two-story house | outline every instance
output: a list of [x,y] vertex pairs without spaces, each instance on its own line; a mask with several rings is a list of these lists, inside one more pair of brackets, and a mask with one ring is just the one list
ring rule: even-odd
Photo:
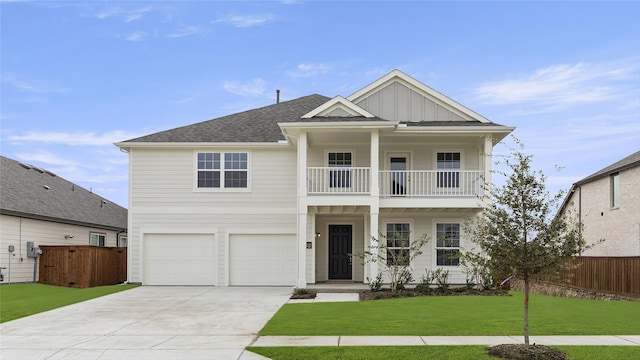
[[573,184],[562,205],[560,212],[562,214],[569,210],[578,217],[583,226],[582,234],[587,244],[596,244],[602,239],[606,240],[581,254],[585,256],[640,256],[640,150],[584,178]]
[[[315,94],[117,143],[118,147],[129,153],[130,164],[129,237],[129,281],[151,285],[288,285],[303,288],[310,284],[329,281],[366,282],[381,270],[379,263],[365,263],[350,254],[360,253],[373,244],[372,239],[388,235],[412,241],[425,234],[432,238],[412,265],[415,279],[420,279],[426,270],[441,267],[450,270],[452,283],[465,283],[455,255],[465,244],[462,226],[464,219],[483,210],[480,200],[484,184],[491,181],[491,153],[494,146],[514,129],[493,122],[401,72],[395,70],[349,96],[330,98]],[[389,243],[390,251],[400,243]]]

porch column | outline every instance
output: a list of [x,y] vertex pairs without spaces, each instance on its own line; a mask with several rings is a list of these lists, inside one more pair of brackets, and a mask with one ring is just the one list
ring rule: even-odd
[[[486,188],[487,186],[491,185],[492,179],[492,158],[493,144],[491,136],[486,136],[484,140],[484,149],[483,151],[484,161],[483,165],[484,169],[484,182],[483,186]],[[484,190],[482,193],[485,194]]]
[[306,288],[306,262],[307,222],[307,136],[306,132],[301,132],[298,141],[298,156],[297,160],[298,170],[298,186],[297,223],[297,248],[298,266],[296,288]]
[[[372,239],[374,238],[379,239],[379,212],[371,212],[369,222],[369,240],[365,242],[365,246],[367,244],[373,248],[378,244]],[[377,275],[379,271],[379,265],[376,258],[376,262],[369,262],[369,272],[368,276],[370,280],[374,280]]]
[[[380,201],[379,176],[379,155],[380,151],[379,146],[379,129],[375,129],[371,131],[370,142],[370,161],[371,177],[370,200],[369,233],[369,238],[365,240],[365,247],[368,246],[373,247],[377,245],[373,238],[379,238],[379,205]],[[368,269],[368,278],[374,280],[378,273],[378,262],[370,262]]]
[[378,129],[371,130],[370,143],[370,168],[371,174],[370,191],[371,197],[377,199],[379,196],[379,138],[379,133]]

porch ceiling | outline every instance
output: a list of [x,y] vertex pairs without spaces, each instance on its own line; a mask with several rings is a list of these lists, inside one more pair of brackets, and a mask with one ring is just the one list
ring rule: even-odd
[[309,206],[309,212],[319,215],[328,214],[368,214],[370,211],[368,206],[346,205],[332,205],[330,206]]
[[478,209],[472,209],[450,208],[380,208],[380,214],[444,214],[451,213],[460,214],[461,212],[465,214],[472,214],[478,212]]

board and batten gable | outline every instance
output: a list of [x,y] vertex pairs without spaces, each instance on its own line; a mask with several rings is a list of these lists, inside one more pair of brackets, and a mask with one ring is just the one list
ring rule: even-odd
[[[230,150],[224,147],[170,148],[135,148],[130,150],[130,224],[130,265],[129,282],[145,283],[143,253],[145,237],[155,239],[161,234],[175,234],[177,240],[180,234],[211,234],[211,239],[216,242],[215,247],[217,280],[214,285],[229,285],[229,259],[230,253],[229,240],[239,234],[296,234],[297,193],[296,149],[281,146],[275,147],[235,147]],[[196,188],[195,179],[197,172],[195,160],[198,152],[219,152],[247,152],[249,156],[249,189],[237,191],[202,191]]]
[[356,103],[360,107],[384,119],[400,121],[462,121],[466,120],[465,116],[456,110],[409,87],[409,85],[397,81],[389,84]]

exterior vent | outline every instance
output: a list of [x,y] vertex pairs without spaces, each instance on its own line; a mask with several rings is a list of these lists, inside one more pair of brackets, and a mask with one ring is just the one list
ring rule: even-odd
[[19,161],[19,165],[26,169],[30,169],[29,170],[33,168],[28,164],[20,162]]
[[41,168],[34,166],[32,166],[32,170],[33,169],[41,173],[44,173],[44,170]]
[[53,177],[54,177],[58,176],[54,173],[48,170],[44,170],[45,173]]

